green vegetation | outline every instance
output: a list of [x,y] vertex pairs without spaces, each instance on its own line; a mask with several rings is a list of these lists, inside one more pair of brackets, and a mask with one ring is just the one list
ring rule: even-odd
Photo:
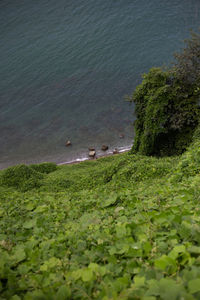
[[200,113],[199,107],[200,91],[200,35],[193,33],[191,39],[185,42],[187,46],[180,54],[176,54],[176,62],[172,68],[166,71],[159,68],[152,68],[149,73],[143,75],[143,82],[138,86],[128,101],[135,102],[135,111],[137,118],[135,122],[135,138],[132,153],[138,152],[145,155],[167,156],[180,154],[184,152],[191,142],[193,134],[198,124]]
[[33,164],[29,166],[23,165],[16,165],[18,166],[8,168],[2,172],[2,174],[0,178],[0,183],[4,186],[10,187],[14,187],[19,190],[24,191],[39,187],[41,184],[41,180],[43,177],[43,173],[47,174],[56,170],[57,166],[56,164],[52,163],[43,163],[39,164]]
[[33,164],[29,166],[31,168],[38,172],[43,173],[49,174],[50,173],[56,170],[57,169],[57,165],[54,163],[49,163],[45,162],[47,163],[35,164]]
[[[200,143],[197,132],[195,141],[183,155],[178,157],[158,158],[127,153],[73,165],[60,166],[51,173],[40,173],[31,167],[23,166],[13,167],[1,172],[0,241],[0,291],[1,299],[140,299],[148,300],[163,299],[200,299],[200,211],[198,206],[200,198]],[[37,174],[38,185],[22,191],[24,184],[20,178],[32,179]],[[15,174],[17,181],[13,180]]]

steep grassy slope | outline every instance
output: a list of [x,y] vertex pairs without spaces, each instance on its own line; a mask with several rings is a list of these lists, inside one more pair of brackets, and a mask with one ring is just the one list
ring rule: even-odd
[[[0,193],[0,299],[24,299],[137,299],[150,300],[200,299],[200,211],[199,207],[200,193],[200,142],[197,140],[186,153],[179,157],[164,158],[160,159],[138,155],[122,154],[76,165],[60,166],[48,174],[42,172],[43,168],[32,167],[32,169],[21,167],[25,179],[16,186],[13,180],[9,181],[5,171],[0,173],[1,182]],[[22,171],[11,172],[13,177]]]

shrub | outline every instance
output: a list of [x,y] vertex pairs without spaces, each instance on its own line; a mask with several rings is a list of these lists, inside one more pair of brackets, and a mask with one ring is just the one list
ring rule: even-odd
[[45,162],[45,163],[38,164],[34,164],[30,165],[30,169],[31,168],[38,172],[43,173],[49,174],[50,173],[56,170],[57,169],[57,165],[54,163],[49,162]]
[[133,94],[128,100],[135,103],[135,111],[137,119],[135,122],[135,138],[132,152],[138,152],[145,155],[159,155],[157,156],[180,154],[185,151],[187,147],[191,142],[194,131],[198,124],[199,117],[200,83],[200,35],[192,33],[191,39],[186,41],[186,48],[179,54],[175,54],[176,62],[171,69],[165,71],[160,68],[152,68],[148,74],[144,74],[142,83],[138,86]]
[[12,167],[10,167],[3,171],[1,178],[1,184],[9,187],[13,187],[20,190],[25,191],[33,188],[38,187],[41,185],[40,181],[43,177],[43,175],[42,174],[37,172],[33,169],[28,166],[21,164],[23,165],[19,165]]
[[186,89],[191,88],[192,92],[196,87],[198,90],[200,83],[200,34],[198,33],[191,32],[191,35],[190,39],[185,40],[186,47],[179,53],[175,53],[176,62],[173,69],[176,74],[177,78],[183,82],[185,90]]
[[198,98],[196,94],[189,95],[182,89],[181,84],[176,77],[176,75],[168,71],[164,71],[160,68],[152,68],[149,72],[143,76],[143,81],[136,89],[132,96],[129,100],[135,102],[135,111],[137,118],[135,122],[135,138],[132,152],[138,152],[145,155],[155,155],[160,156],[180,154],[185,150],[192,140],[193,133],[198,123],[199,115],[199,111]]

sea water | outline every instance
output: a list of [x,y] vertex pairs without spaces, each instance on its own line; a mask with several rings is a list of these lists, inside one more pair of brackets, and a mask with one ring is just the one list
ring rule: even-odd
[[[108,145],[111,152],[115,147],[121,150],[131,147],[134,137],[133,122],[135,118],[134,113],[134,106],[125,101],[125,95],[130,95],[141,81],[141,75],[154,66],[169,65],[173,60],[173,53],[180,50],[183,46],[183,40],[189,37],[189,29],[197,30],[200,26],[200,0],[171,0],[167,1],[151,0],[43,0],[27,1],[1,0],[0,5],[0,169],[15,164],[48,161],[59,163],[88,158],[88,147],[95,147],[98,155],[102,155],[101,148],[102,144]],[[65,140],[70,140],[72,145],[65,148]]]

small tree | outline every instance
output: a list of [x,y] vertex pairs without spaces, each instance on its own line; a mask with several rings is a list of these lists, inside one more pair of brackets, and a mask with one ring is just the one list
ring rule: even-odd
[[[165,71],[160,68],[152,68],[148,74],[144,74],[142,83],[138,86],[133,94],[128,100],[135,103],[135,112],[137,118],[135,122],[135,139],[132,151],[147,155],[172,155],[182,153],[190,143],[192,139],[193,133],[198,123],[199,117],[199,100],[200,90],[199,86],[200,80],[200,36],[193,33],[192,39],[186,42],[187,46],[181,54],[176,54],[177,61],[174,65],[171,70]],[[189,64],[189,69],[186,68]]]
[[175,72],[176,76],[183,84],[186,89],[190,88],[194,89],[199,87],[200,85],[200,34],[198,33],[191,32],[191,38],[186,40],[185,41],[186,46],[183,50],[182,52],[174,54],[176,61],[173,68],[173,72]]

